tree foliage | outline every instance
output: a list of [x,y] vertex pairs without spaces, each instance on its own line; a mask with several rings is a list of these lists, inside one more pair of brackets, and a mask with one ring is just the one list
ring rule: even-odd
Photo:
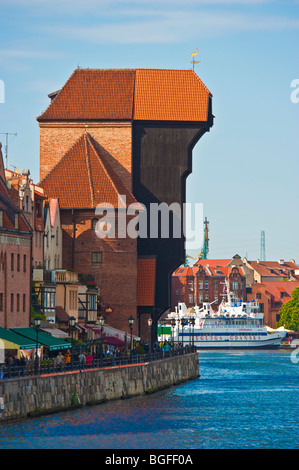
[[287,302],[281,307],[280,312],[280,319],[276,326],[283,326],[288,329],[295,331],[299,331],[299,286],[293,290],[292,295],[292,299]]

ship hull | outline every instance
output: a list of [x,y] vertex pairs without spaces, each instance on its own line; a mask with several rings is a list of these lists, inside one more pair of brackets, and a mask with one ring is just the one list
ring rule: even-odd
[[184,333],[184,338],[179,334],[179,343],[186,345],[192,343],[196,348],[201,349],[276,349],[280,347],[281,342],[285,335],[275,334],[268,335],[264,337],[258,335],[254,335],[249,339],[244,337],[240,340],[238,336],[229,336],[223,340],[223,334],[222,337],[215,336],[213,337],[217,339],[209,339],[203,336],[202,337],[194,336],[194,342],[191,335],[188,335],[188,340]]

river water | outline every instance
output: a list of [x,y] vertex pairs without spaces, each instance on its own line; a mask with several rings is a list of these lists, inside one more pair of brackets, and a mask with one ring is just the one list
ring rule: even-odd
[[299,386],[299,365],[290,352],[278,351],[241,351],[203,352],[199,353],[200,379],[148,396],[110,402],[98,406],[86,407],[68,412],[15,422],[0,425],[0,449],[261,449],[299,449],[298,436],[299,406],[298,394]]

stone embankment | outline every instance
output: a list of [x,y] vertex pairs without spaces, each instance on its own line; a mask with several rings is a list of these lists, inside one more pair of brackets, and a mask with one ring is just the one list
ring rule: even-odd
[[81,371],[75,371],[27,377],[21,377],[0,381],[0,422],[63,411],[82,406],[99,404],[109,400],[123,399],[135,396],[152,393],[199,377],[199,364],[198,353],[194,352],[189,354],[167,358],[152,362],[95,369],[85,369]]

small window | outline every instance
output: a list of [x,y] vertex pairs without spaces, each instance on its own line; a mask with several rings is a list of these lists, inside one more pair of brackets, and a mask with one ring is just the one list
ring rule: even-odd
[[23,271],[25,274],[27,267],[26,269],[26,265],[27,259],[26,254],[24,254],[23,261]]
[[19,273],[20,269],[20,255],[18,252],[17,257],[17,270]]
[[102,252],[93,252],[92,255],[92,263],[102,263]]
[[11,271],[14,271],[14,253],[11,253]]
[[27,311],[26,310],[26,294],[23,294],[23,312]]
[[4,311],[3,310],[3,293],[0,293],[0,312]]
[[3,211],[0,211],[0,227],[4,226],[3,225]]
[[97,218],[93,218],[92,221],[92,230],[95,231],[97,226],[98,219]]

